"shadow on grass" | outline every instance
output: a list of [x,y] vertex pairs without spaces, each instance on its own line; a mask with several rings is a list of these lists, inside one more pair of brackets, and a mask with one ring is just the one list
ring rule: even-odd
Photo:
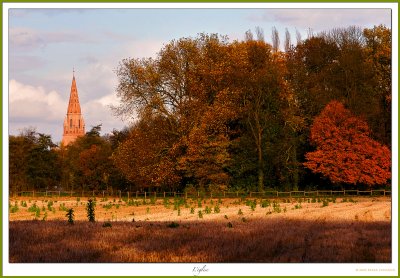
[[386,263],[391,262],[391,222],[331,221],[304,221],[280,219],[261,219],[244,222],[239,218],[231,221],[232,227],[228,227],[228,221],[179,222],[179,227],[171,228],[167,226],[170,222],[112,222],[112,227],[102,227],[103,222],[91,223],[78,221],[73,225],[58,221],[10,221],[10,263],[42,263],[149,262],[206,262],[289,263]]

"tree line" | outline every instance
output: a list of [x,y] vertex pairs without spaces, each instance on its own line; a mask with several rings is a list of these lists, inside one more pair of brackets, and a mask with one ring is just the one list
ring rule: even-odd
[[121,61],[115,71],[118,79],[117,94],[121,102],[113,108],[115,114],[132,122],[130,127],[101,137],[99,125],[67,147],[55,148],[49,136],[30,131],[18,136],[10,136],[10,188],[59,186],[68,190],[74,188],[136,190],[227,190],[262,191],[268,189],[288,190],[385,186],[391,182],[391,29],[381,25],[370,29],[351,27],[313,34],[302,40],[298,33],[295,46],[288,31],[284,34],[284,51],[280,50],[279,35],[275,28],[272,32],[272,44],[266,43],[262,29],[257,28],[255,34],[250,31],[246,32],[244,41],[230,41],[227,37],[214,34],[200,34],[194,38],[183,38],[166,43],[154,58],[128,58]]

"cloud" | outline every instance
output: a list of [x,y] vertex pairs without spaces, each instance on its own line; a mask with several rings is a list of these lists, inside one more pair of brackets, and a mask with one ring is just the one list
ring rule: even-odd
[[[54,141],[57,142],[61,141],[62,133],[62,127],[68,103],[68,99],[63,97],[55,90],[48,91],[42,86],[35,86],[27,85],[13,79],[9,81],[9,128],[11,134],[17,134],[23,129],[29,127],[36,127],[37,131],[42,133],[51,134]],[[112,104],[117,104],[118,100],[115,94],[111,93],[97,98],[93,97],[90,101],[83,102],[81,97],[81,104],[83,116],[86,124],[86,131],[90,130],[91,126],[102,124],[102,134],[109,133],[114,129],[122,129],[126,123],[113,116],[109,106]],[[79,95],[83,95],[77,83]]]
[[371,27],[374,25],[384,24],[389,27],[391,26],[391,13],[390,9],[271,9],[261,12],[263,13],[257,12],[248,17],[249,20],[256,22],[268,22],[268,23],[301,29],[306,29],[311,28],[316,31],[320,31],[340,27],[346,27],[350,25],[354,25],[364,27]]
[[9,81],[9,119],[11,123],[14,121],[26,121],[28,126],[41,121],[47,122],[62,121],[65,113],[60,113],[60,111],[66,110],[66,100],[63,100],[58,92],[54,91],[46,91],[42,86],[36,87],[23,84],[13,79]]
[[96,9],[83,8],[77,9],[79,8],[61,8],[63,9],[57,8],[56,9],[50,8],[37,8],[33,9],[17,8],[12,8],[14,9],[9,9],[9,15],[12,19],[14,17],[19,18],[26,17],[34,14],[38,14],[39,13],[50,17],[57,16],[64,14],[73,13],[78,13],[80,14],[86,12],[95,10]]
[[156,57],[156,55],[161,49],[166,42],[165,40],[147,39],[148,40],[143,39],[145,40],[135,40],[125,44],[122,48],[121,52],[125,54],[124,58],[132,57],[137,58],[141,58]]
[[24,71],[35,70],[39,68],[43,67],[47,65],[47,60],[42,57],[29,55],[10,55],[9,58],[9,69],[12,74],[18,74]]
[[56,32],[48,32],[36,30],[31,28],[23,27],[14,27],[9,29],[9,38],[10,50],[15,49],[27,49],[31,50],[33,48],[43,48],[50,44],[57,43],[66,43],[64,42],[75,43],[77,42],[82,43],[94,43],[98,41],[88,34],[84,35],[80,33],[75,31],[63,30],[59,30]]

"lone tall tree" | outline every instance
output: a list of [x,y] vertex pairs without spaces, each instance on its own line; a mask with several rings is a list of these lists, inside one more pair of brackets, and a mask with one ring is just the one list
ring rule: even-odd
[[388,148],[369,137],[370,133],[367,123],[361,119],[355,116],[338,101],[331,101],[315,119],[311,128],[311,142],[318,148],[313,152],[306,153],[307,162],[303,164],[315,173],[320,173],[327,177],[334,183],[363,184],[371,186],[377,184],[384,184],[391,176],[391,154]]

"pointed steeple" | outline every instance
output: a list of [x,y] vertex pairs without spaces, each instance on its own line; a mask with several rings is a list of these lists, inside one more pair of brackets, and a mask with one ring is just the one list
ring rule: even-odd
[[70,94],[69,103],[67,113],[81,114],[81,110],[79,100],[78,92],[76,84],[75,78],[73,75],[73,77]]
[[62,142],[65,146],[76,140],[76,138],[85,134],[85,126],[83,118],[81,112],[81,110],[76,82],[74,72],[75,72],[73,69],[73,77],[71,86],[69,102],[67,110],[67,114],[64,121],[64,129]]

